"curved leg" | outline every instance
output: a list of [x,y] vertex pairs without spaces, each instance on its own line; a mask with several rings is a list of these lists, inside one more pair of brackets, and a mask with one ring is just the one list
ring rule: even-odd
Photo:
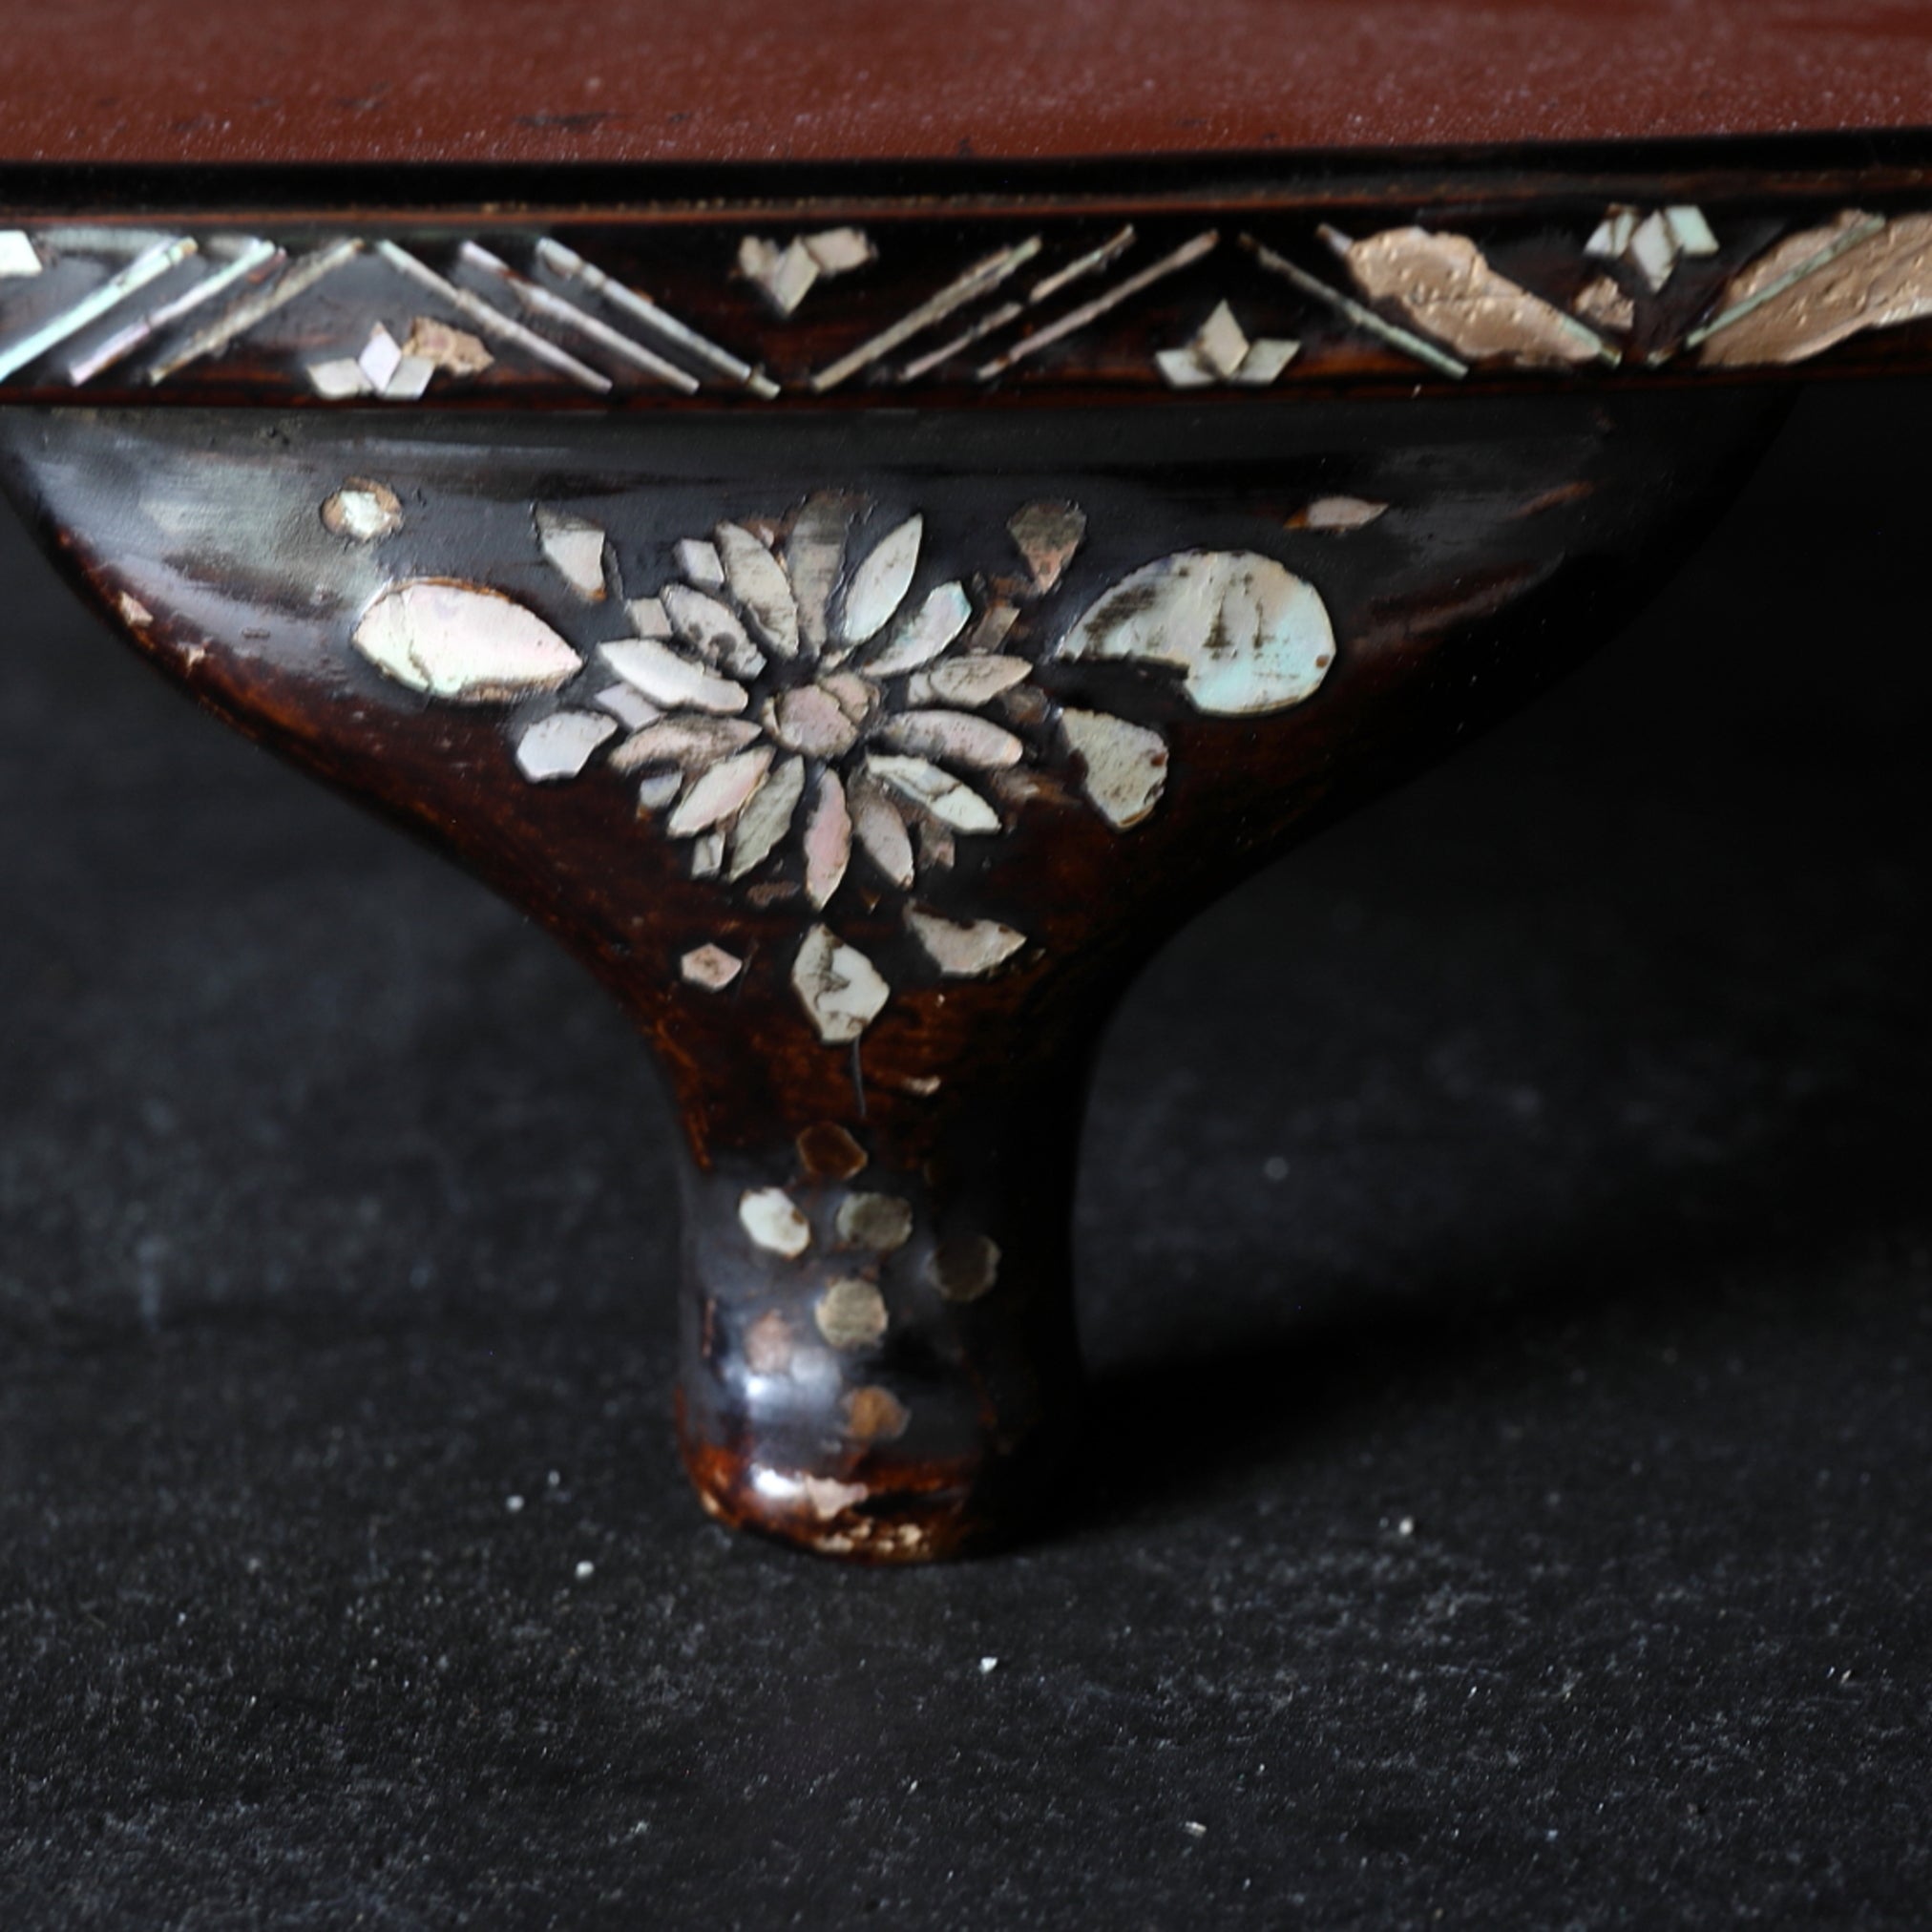
[[1657,578],[1717,506],[1782,405],[1774,393],[1714,390],[1693,395],[1216,408],[1127,417],[885,419],[635,428],[619,421],[283,419],[190,411],[7,418],[12,482],[85,581],[143,649],[233,721],[432,836],[559,934],[635,1014],[669,1077],[687,1136],[681,1441],[712,1513],[826,1552],[877,1562],[941,1556],[1010,1529],[1050,1496],[1079,1414],[1067,1220],[1089,1052],[1115,993],[1173,925],[1247,871],[1458,743],[1575,662]]

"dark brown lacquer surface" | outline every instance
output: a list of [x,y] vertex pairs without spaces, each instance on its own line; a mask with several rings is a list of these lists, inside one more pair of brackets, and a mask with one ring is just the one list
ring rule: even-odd
[[[551,925],[635,1013],[670,1078],[689,1137],[682,1432],[688,1464],[713,1511],[831,1552],[890,1561],[946,1554],[1050,1504],[1078,1396],[1066,1227],[1087,1056],[1121,984],[1177,921],[1255,864],[1466,736],[1575,662],[1710,515],[1778,407],[1777,391],[1725,388],[1696,394],[1406,403],[1198,405],[1158,413],[679,422],[644,434],[619,421],[471,417],[399,430],[386,415],[15,412],[4,419],[14,480],[94,592],[157,661],[231,720],[419,828]],[[550,657],[501,655],[460,695],[435,633],[396,658],[395,599],[412,585],[527,617]],[[738,815],[694,830],[696,791],[748,757],[766,761]],[[834,788],[851,824],[881,810],[894,834],[827,841],[818,813]],[[705,711],[662,702],[665,654],[710,680]],[[678,754],[654,708],[687,726],[732,724],[732,740]],[[793,704],[855,679],[854,729]],[[1218,560],[1204,630],[1190,646],[1186,578]],[[782,652],[771,603],[782,579],[799,614],[800,641]],[[786,782],[796,802],[755,837],[745,830]],[[906,563],[874,594],[892,543]],[[582,759],[552,735],[595,738]]]
[[[1119,989],[1179,920],[1250,870],[1500,717],[1606,638],[1721,506],[1801,373],[1922,369],[1932,347],[1932,148],[1890,140],[1082,167],[402,174],[15,173],[0,214],[0,450],[42,535],[136,644],[219,713],[439,844],[555,931],[636,1017],[670,1082],[686,1136],[681,1440],[714,1514],[855,1561],[910,1562],[970,1548],[1053,1506],[1080,1406],[1067,1222],[1088,1056]],[[1100,15],[979,11],[964,25],[859,7],[810,60],[849,63],[877,25],[878,74],[857,122],[849,72],[756,108],[772,152],[895,153],[914,89],[944,126],[985,97],[971,51],[1096,30]],[[1221,31],[1273,33],[1241,83],[1279,82],[1290,17],[1338,46],[1396,14],[1422,44],[1453,11],[1525,98],[1514,34],[1564,60],[1603,40],[1606,98],[1694,16],[1668,9],[1655,34],[1580,10],[1224,9],[1190,18],[1163,115],[1232,73]],[[707,116],[788,60],[805,17],[724,9],[697,23],[654,11],[655,83],[691,103],[682,161],[738,154]],[[511,28],[485,14],[460,83],[369,95],[370,126],[416,102],[423,152],[459,158],[482,101],[506,153],[550,155],[554,128],[516,133],[494,74]],[[1754,114],[1776,120],[1837,28],[1802,10],[1754,9]],[[205,111],[234,116],[233,159],[256,113],[231,90],[273,27],[209,59]],[[1121,13],[1110,103],[1168,16],[1144,6]],[[1192,145],[1266,146],[1255,94]],[[576,72],[520,52],[519,113]],[[1467,109],[1453,64],[1390,85]],[[1067,113],[1055,139],[1102,145],[1128,123]],[[148,126],[109,62],[101,125]],[[333,107],[281,158],[329,156]],[[737,57],[680,78],[737,20]],[[588,17],[560,9],[527,30],[543,46]],[[47,26],[14,52],[31,65],[67,31]],[[1694,14],[1719,39],[1744,17],[1715,6]],[[1663,126],[1690,96],[1646,93]]]
[[958,9],[897,0],[314,0],[304,7],[70,0],[15,11],[0,68],[0,158],[68,163],[651,163],[1110,156],[1325,148],[1354,150],[1909,127],[1932,124],[1932,16],[1898,0],[997,0]]

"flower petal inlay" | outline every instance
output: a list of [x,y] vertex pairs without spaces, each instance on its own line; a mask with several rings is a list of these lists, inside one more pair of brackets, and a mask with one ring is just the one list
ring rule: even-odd
[[727,716],[745,711],[750,699],[745,687],[683,658],[670,647],[650,639],[603,643],[598,649],[613,670],[653,702],[671,708],[686,707]]
[[1025,749],[1019,738],[986,720],[968,713],[944,710],[909,710],[890,716],[874,734],[879,742],[931,758],[946,759],[981,768],[996,769],[1018,765]]
[[798,512],[786,546],[785,563],[798,609],[799,634],[803,646],[815,656],[828,641],[828,612],[843,564],[846,538],[858,505],[855,499],[832,494],[821,494],[810,496]]
[[714,538],[727,586],[763,641],[787,658],[797,656],[800,639],[799,613],[791,586],[781,564],[756,536],[737,525],[724,522],[716,529]]
[[578,776],[597,748],[619,730],[618,722],[606,714],[561,708],[530,725],[517,740],[514,756],[524,777],[535,783],[563,780]]
[[721,825],[743,808],[761,786],[775,755],[768,746],[757,746],[708,768],[691,785],[666,823],[666,832],[674,838],[688,837]]
[[838,634],[850,645],[868,641],[883,627],[904,598],[916,567],[923,532],[923,518],[915,514],[885,536],[851,575]]
[[863,667],[868,678],[881,679],[919,668],[940,655],[958,636],[972,617],[972,605],[962,586],[956,581],[940,585],[927,595],[917,610],[880,655]]
[[731,833],[727,878],[739,879],[764,861],[789,830],[805,787],[804,759],[794,756],[780,763],[741,811]]
[[1186,692],[1197,709],[1212,715],[1235,716],[1264,713],[1301,703],[1318,688],[1334,658],[1335,643],[1327,611],[1314,588],[1272,559],[1253,553],[1192,551],[1166,556],[1130,574],[1084,612],[1060,648],[1069,659],[1144,660],[1175,665],[1186,673]]
[[390,585],[367,608],[351,638],[355,648],[386,674],[413,690],[438,699],[466,704],[503,703],[561,687],[582,667],[579,656],[558,634],[525,607],[498,592],[451,579],[416,578]]
[[804,835],[807,895],[820,909],[830,900],[843,880],[850,862],[852,828],[844,788],[836,773],[829,769],[820,771]]
[[660,597],[676,636],[707,662],[735,677],[750,680],[765,670],[766,658],[752,641],[735,614],[719,599],[684,584],[674,582],[666,584]]
[[867,769],[901,794],[956,830],[971,833],[991,832],[999,830],[998,813],[976,792],[924,758],[880,754],[867,759]]
[[914,676],[907,688],[908,702],[916,704],[937,703],[976,707],[1024,681],[1034,668],[1028,660],[1013,656],[982,655],[946,658]]
[[902,813],[878,784],[861,773],[850,782],[849,798],[853,830],[862,850],[889,881],[901,889],[911,886],[914,877],[914,860],[911,841]]
[[748,721],[690,713],[660,719],[640,728],[610,752],[608,764],[622,773],[655,765],[672,764],[686,771],[704,768],[741,750],[758,739],[760,729]]

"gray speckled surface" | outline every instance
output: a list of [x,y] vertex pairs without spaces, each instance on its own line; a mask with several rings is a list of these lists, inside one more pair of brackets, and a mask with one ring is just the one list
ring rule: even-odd
[[928,1573],[856,1574],[724,1536],[698,1516],[672,1466],[669,1121],[620,1022],[576,967],[458,875],[200,719],[74,612],[20,540],[10,542],[0,770],[0,1920],[10,1926],[893,1924],[918,1926],[1922,1924],[1932,1870],[1932,801],[1922,528],[1932,392],[1815,395],[1719,539],[1645,623],[1538,711],[1229,900],[1168,950],[1123,1014],[1101,1075],[1079,1228],[1084,1321],[1098,1379],[1092,1486],[1059,1533],[1003,1558]]

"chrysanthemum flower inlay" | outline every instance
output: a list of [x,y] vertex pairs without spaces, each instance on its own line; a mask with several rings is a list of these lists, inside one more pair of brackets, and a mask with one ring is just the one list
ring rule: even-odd
[[[422,577],[388,585],[363,613],[351,641],[388,677],[443,703],[522,704],[512,729],[516,766],[531,784],[577,779],[597,760],[636,786],[638,810],[687,850],[692,875],[740,887],[766,905],[790,896],[809,909],[789,978],[810,1020],[828,1044],[855,1041],[892,997],[879,967],[821,918],[855,870],[875,902],[954,864],[956,841],[1001,834],[1028,792],[1006,776],[1023,765],[1071,764],[1091,805],[1120,830],[1153,812],[1168,779],[1163,732],[1095,709],[1057,705],[1034,684],[1037,657],[1010,647],[1021,602],[1054,591],[1085,537],[1085,515],[1071,503],[1026,503],[1008,525],[1029,575],[975,594],[959,578],[922,582],[924,518],[882,516],[856,497],[820,493],[786,519],[727,521],[672,545],[675,566],[652,596],[624,599],[602,528],[573,512],[542,504],[533,521],[540,552],[581,602],[622,614],[627,632],[581,651],[529,608],[487,586]],[[1324,605],[1312,587],[1267,556],[1185,551],[1146,564],[1097,597],[1053,647],[1060,659],[1163,665],[1195,709],[1228,717],[1299,704],[1321,683],[1335,651]],[[1027,934],[994,918],[958,918],[906,898],[905,929],[942,977],[983,977],[1023,953]],[[743,962],[713,944],[682,955],[685,982],[722,992]]]

